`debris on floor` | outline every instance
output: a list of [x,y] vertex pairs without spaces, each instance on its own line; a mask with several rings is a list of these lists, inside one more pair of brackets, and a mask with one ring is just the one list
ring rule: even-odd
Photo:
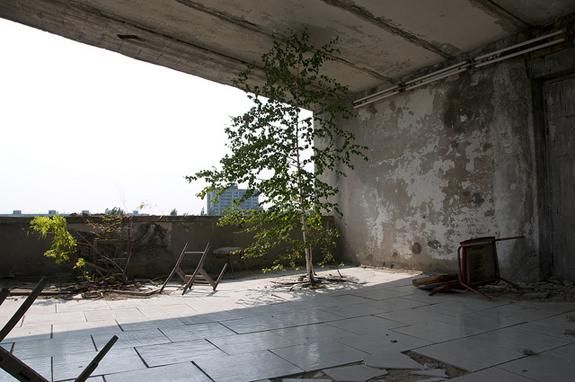
[[324,370],[324,373],[335,381],[338,382],[364,382],[376,377],[386,376],[388,373],[386,370],[374,368],[362,365],[354,365],[350,366],[346,366],[328,369]]

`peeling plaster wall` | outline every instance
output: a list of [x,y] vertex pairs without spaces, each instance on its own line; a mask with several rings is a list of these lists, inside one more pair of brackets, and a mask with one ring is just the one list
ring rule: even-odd
[[355,163],[355,170],[335,180],[339,188],[339,204],[344,216],[339,222],[342,233],[342,250],[349,260],[369,265],[409,267],[423,270],[452,271],[456,270],[456,253],[459,242],[472,237],[525,235],[526,239],[498,244],[502,272],[514,279],[538,279],[537,227],[531,99],[531,87],[524,60],[513,60],[487,69],[469,73],[379,102],[360,110],[355,120],[346,122],[346,127],[354,131],[359,143],[369,146],[369,161]]

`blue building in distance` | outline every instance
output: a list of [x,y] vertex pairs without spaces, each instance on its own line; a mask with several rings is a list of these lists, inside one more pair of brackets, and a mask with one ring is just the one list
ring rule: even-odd
[[[214,216],[221,216],[227,208],[232,207],[234,201],[242,198],[248,190],[238,188],[236,184],[222,192],[216,200],[216,196],[217,192],[210,192],[207,196],[207,215]],[[245,199],[239,206],[240,209],[247,210],[260,208],[258,195]]]

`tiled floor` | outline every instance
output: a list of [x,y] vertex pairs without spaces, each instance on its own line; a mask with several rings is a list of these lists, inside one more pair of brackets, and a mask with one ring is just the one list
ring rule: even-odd
[[[411,286],[411,274],[350,267],[342,272],[358,281],[325,290],[288,291],[271,287],[271,279],[259,278],[224,281],[215,294],[209,288],[197,287],[184,297],[177,294],[141,299],[107,300],[38,300],[1,345],[22,359],[51,381],[72,380],[114,333],[121,338],[92,375],[97,382],[148,381],[246,382],[284,377],[297,378],[304,373],[327,370],[320,378],[324,380],[365,380],[374,376],[379,382],[392,377],[395,369],[426,370],[427,365],[415,362],[422,356],[467,371],[464,375],[449,380],[465,382],[488,381],[569,381],[575,376],[575,304],[516,302],[504,300],[491,301],[467,294],[429,296]],[[0,325],[4,324],[22,300],[9,299],[0,308]],[[0,382],[13,381],[12,377],[0,371]]]

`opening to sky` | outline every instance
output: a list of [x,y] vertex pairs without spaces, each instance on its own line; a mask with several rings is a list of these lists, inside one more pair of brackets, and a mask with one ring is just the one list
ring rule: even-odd
[[179,214],[199,214],[206,203],[195,196],[203,184],[188,184],[183,177],[217,164],[226,150],[224,128],[232,115],[240,114],[249,107],[249,101],[240,90],[162,67],[129,58],[116,53],[83,44],[5,20],[0,19],[0,45],[3,49],[0,64],[0,176],[2,186],[0,194],[0,214],[20,210],[24,213],[46,213],[52,209],[64,214],[86,210],[95,213],[117,206],[129,212],[143,206],[142,213],[167,215],[175,208]]

